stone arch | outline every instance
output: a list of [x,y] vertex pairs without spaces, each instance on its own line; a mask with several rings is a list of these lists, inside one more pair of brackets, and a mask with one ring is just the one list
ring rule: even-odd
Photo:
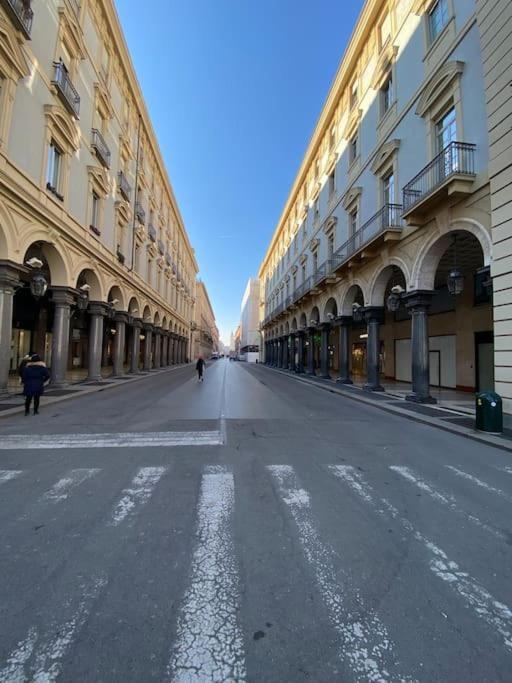
[[168,323],[167,318],[164,314],[162,321],[162,329],[167,330],[168,328]]
[[323,321],[326,322],[333,320],[338,314],[338,306],[335,297],[330,297],[326,302],[324,306],[323,317]]
[[301,329],[305,329],[307,326],[307,320],[306,315],[303,311],[300,316],[300,327]]
[[443,255],[452,243],[454,234],[461,232],[467,232],[473,235],[478,241],[482,249],[484,265],[489,266],[492,260],[492,242],[489,232],[479,223],[472,219],[463,218],[452,221],[446,228],[427,239],[419,251],[412,270],[410,289],[413,290],[417,289],[430,290],[434,289],[435,276],[440,261]]
[[146,304],[144,307],[143,312],[143,320],[146,322],[151,322],[153,318],[152,317],[150,306]]
[[128,306],[128,313],[134,317],[141,317],[141,312],[140,305],[138,299],[134,296],[133,295],[130,299]]
[[0,202],[0,258],[14,261],[16,227],[14,221],[8,209],[3,202]]
[[297,320],[295,316],[292,320],[291,326],[291,330],[294,331],[298,330],[297,329]]
[[107,300],[112,303],[115,309],[119,311],[125,311],[125,298],[123,293],[121,289],[118,285],[115,285],[110,288]]
[[342,299],[341,315],[350,316],[353,314],[353,304],[357,303],[364,307],[365,299],[364,290],[358,282],[354,282],[349,285]]
[[379,270],[375,271],[369,287],[369,306],[383,306],[386,289],[390,279],[395,271],[394,269],[398,269],[401,273],[405,282],[405,286],[400,282],[405,289],[408,289],[408,284],[410,281],[410,275],[409,270],[405,262],[401,258],[393,257],[387,260],[387,264],[382,266]]
[[84,285],[88,285],[89,288],[87,294],[90,301],[104,301],[104,290],[100,279],[97,273],[91,268],[88,267],[80,269],[75,285],[76,289]]
[[320,312],[317,306],[314,306],[310,312],[310,316],[308,321],[308,325],[318,324],[320,321]]
[[153,323],[156,326],[160,327],[160,320],[161,320],[160,316],[158,312],[155,312]]
[[61,286],[68,287],[73,286],[70,276],[70,268],[64,255],[55,245],[43,240],[33,239],[28,242],[26,246],[21,252],[24,253],[23,264],[27,259],[27,254],[30,250],[33,253],[39,250],[43,259],[47,263],[50,275],[52,286]]

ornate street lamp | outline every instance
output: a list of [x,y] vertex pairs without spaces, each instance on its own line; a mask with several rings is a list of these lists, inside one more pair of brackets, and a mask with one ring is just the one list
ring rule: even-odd
[[352,305],[353,314],[353,318],[354,322],[361,322],[363,319],[363,308],[360,303],[354,302]]
[[83,284],[79,289],[77,300],[77,309],[84,312],[87,308],[89,300],[88,293],[91,287],[87,284]]
[[401,302],[401,295],[406,290],[400,285],[396,285],[391,288],[391,292],[386,301],[387,310],[391,312],[395,312],[399,310]]
[[33,269],[29,284],[31,293],[34,298],[39,299],[45,295],[48,287],[48,283],[41,269],[43,265],[43,260],[33,257],[26,262],[26,265]]
[[457,257],[456,244],[457,236],[455,235],[453,239],[454,253],[454,267],[451,269],[447,278],[447,283],[448,291],[453,295],[458,295],[462,293],[464,289],[464,277],[462,273],[457,266]]

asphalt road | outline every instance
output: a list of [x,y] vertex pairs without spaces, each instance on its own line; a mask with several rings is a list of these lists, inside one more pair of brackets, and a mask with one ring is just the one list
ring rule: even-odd
[[511,542],[512,462],[509,454],[318,389],[266,368],[219,361],[208,365],[204,383],[198,383],[190,366],[114,389],[52,406],[42,405],[40,416],[16,416],[0,422],[0,683],[30,681],[108,682],[183,681],[477,681],[510,681],[512,668],[512,619]]

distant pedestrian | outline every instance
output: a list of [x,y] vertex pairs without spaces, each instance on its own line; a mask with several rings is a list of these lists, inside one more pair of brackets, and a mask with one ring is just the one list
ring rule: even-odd
[[44,386],[50,377],[49,371],[45,364],[41,359],[39,355],[34,354],[24,367],[22,377],[24,386],[23,391],[25,398],[25,415],[29,415],[30,407],[33,398],[34,400],[34,415],[38,414],[39,409],[40,397],[44,392]]
[[205,362],[201,355],[197,361],[196,366],[196,370],[198,374],[198,381],[202,382],[204,378],[203,377],[204,370],[205,366]]

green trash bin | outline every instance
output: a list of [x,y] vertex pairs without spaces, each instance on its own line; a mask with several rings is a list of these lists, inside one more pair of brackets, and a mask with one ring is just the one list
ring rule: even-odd
[[502,433],[503,429],[502,400],[500,396],[494,392],[487,391],[476,394],[476,430],[485,432],[498,434]]

